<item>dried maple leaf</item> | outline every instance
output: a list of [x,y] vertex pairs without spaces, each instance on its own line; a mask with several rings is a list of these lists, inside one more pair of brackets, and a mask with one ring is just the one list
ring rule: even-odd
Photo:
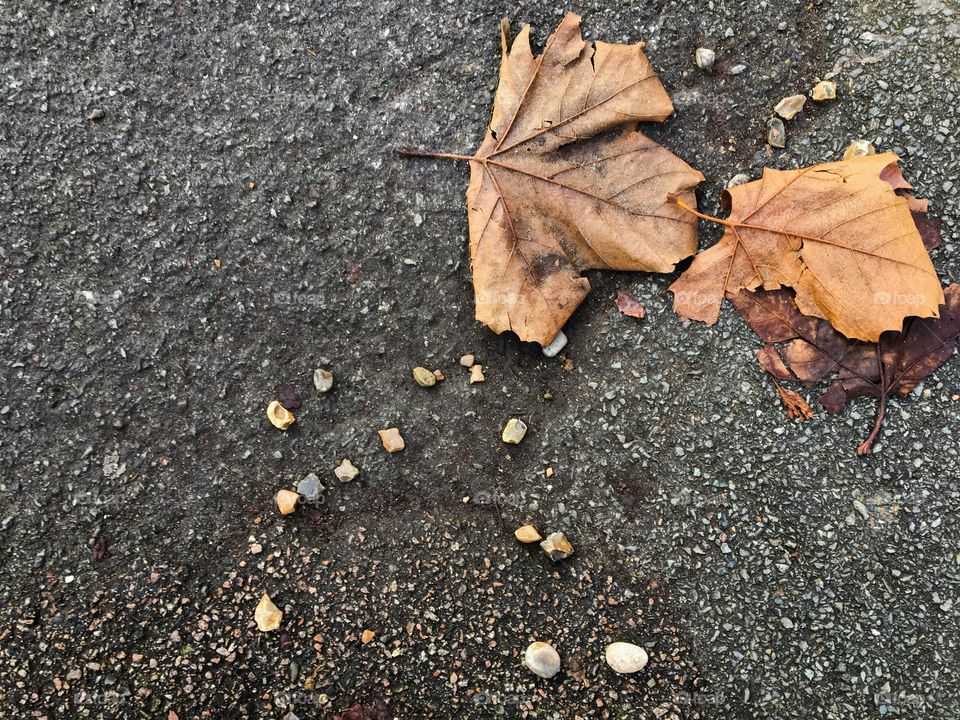
[[643,305],[640,301],[628,294],[623,292],[619,292],[615,303],[622,314],[642,320],[645,316],[645,309]]
[[531,52],[529,26],[523,28],[508,51],[506,20],[501,27],[502,63],[491,123],[479,150],[472,156],[401,149],[402,154],[454,158],[471,162],[471,180],[467,193],[470,244],[477,318],[498,333],[511,329],[522,339],[548,345],[591,289],[582,272],[591,268],[671,272],[677,262],[696,252],[695,219],[665,199],[668,193],[680,197],[689,206],[696,204],[693,189],[704,176],[634,128],[638,121],[662,121],[674,111],[671,101],[643,52],[643,44],[625,45],[583,41],[577,14],[567,14],[538,57]]
[[794,390],[784,388],[774,379],[777,390],[782,402],[788,411],[787,414],[788,419],[798,419],[802,421],[808,420],[812,418],[814,414],[812,409],[804,397]]
[[799,311],[793,293],[787,290],[750,292],[744,291],[728,296],[739,313],[756,333],[768,344],[757,353],[761,366],[776,380],[800,380],[806,387],[823,380],[833,380],[819,402],[831,413],[839,412],[853,397],[871,396],[879,399],[877,418],[871,434],[858,448],[858,455],[867,453],[878,434],[883,421],[887,397],[894,393],[904,397],[950,357],[960,336],[960,285],[953,284],[944,290],[945,302],[938,318],[908,318],[901,332],[885,332],[876,343],[868,343],[844,337],[823,320],[806,316]]
[[944,299],[942,289],[910,210],[925,210],[925,203],[896,192],[909,187],[899,171],[896,154],[885,153],[787,171],[765,169],[761,180],[726,189],[723,202],[731,208],[730,216],[723,220],[693,213],[727,226],[721,241],[696,257],[690,267],[670,288],[675,294],[674,308],[680,316],[715,323],[724,295],[742,290],[793,288],[797,305],[803,314],[823,318],[846,337],[876,342],[884,331],[901,331],[905,317],[935,317]]

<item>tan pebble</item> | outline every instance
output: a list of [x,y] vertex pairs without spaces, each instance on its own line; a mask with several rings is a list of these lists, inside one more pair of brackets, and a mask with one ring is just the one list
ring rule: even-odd
[[533,525],[528,524],[518,528],[515,532],[516,539],[523,543],[527,544],[541,541],[542,537]]
[[371,630],[367,629],[362,632],[361,639],[362,644],[367,645],[375,638],[375,633]]
[[821,81],[812,89],[812,99],[815,101],[820,102],[828,100],[832,100],[836,98],[836,84],[831,81]]
[[272,425],[281,430],[285,430],[295,422],[295,416],[288,410],[281,405],[279,401],[273,400],[268,406],[267,411],[267,415]]
[[550,478],[554,476],[554,470],[552,466],[547,468],[545,472],[545,477]]
[[512,417],[506,424],[502,432],[502,441],[511,444],[519,444],[525,436],[527,429],[526,424],[521,420]]
[[405,447],[405,443],[398,429],[396,428],[389,428],[378,431],[384,447],[388,452],[393,453],[402,451]]
[[360,474],[360,470],[346,457],[334,471],[336,478],[342,482],[349,482],[356,478]]
[[253,555],[257,555],[261,553],[263,549],[262,545],[259,543],[254,543],[249,546],[249,552]]
[[426,388],[434,386],[438,380],[434,374],[434,373],[423,367],[415,367],[412,372],[414,378],[417,384]]
[[540,543],[541,547],[551,560],[556,561],[565,559],[574,553],[574,548],[562,532],[554,532],[547,537],[544,541]]
[[485,378],[482,371],[483,366],[479,364],[475,364],[470,367],[471,376],[470,377],[470,384],[474,384],[484,382]]
[[461,357],[459,361],[462,366],[469,368],[475,364],[475,358],[474,354],[466,354]]
[[434,377],[435,375],[436,380],[441,382],[445,380],[446,379],[444,374],[441,370],[437,369],[433,371]]
[[272,601],[268,594],[264,593],[255,610],[255,619],[258,629],[263,632],[267,632],[275,630],[278,628],[282,619],[282,613]]
[[783,118],[787,120],[793,119],[804,107],[806,100],[806,96],[798,94],[784,98],[774,107],[774,111]]
[[863,139],[859,139],[851,142],[844,152],[843,159],[847,160],[852,158],[875,155],[876,151],[874,145],[868,141]]
[[300,497],[298,493],[285,489],[280,489],[275,496],[276,503],[282,515],[287,515],[293,513],[296,509]]

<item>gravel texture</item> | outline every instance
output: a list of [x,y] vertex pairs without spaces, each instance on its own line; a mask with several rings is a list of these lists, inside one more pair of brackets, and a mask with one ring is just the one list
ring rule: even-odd
[[[162,2],[44,3],[13,0],[0,4],[3,111],[0,121],[0,716],[36,718],[329,718],[358,702],[382,718],[956,718],[960,713],[960,500],[957,419],[960,364],[955,357],[908,400],[893,400],[876,452],[861,460],[853,452],[872,424],[873,401],[858,400],[843,414],[790,423],[752,356],[759,342],[727,307],[716,327],[680,323],[670,310],[669,276],[591,273],[594,291],[566,328],[570,344],[554,359],[473,321],[466,245],[465,166],[396,157],[398,143],[463,153],[480,144],[498,71],[498,18],[531,23],[540,46],[567,8],[546,2]],[[944,222],[944,242],[932,256],[945,282],[959,280],[960,5],[954,0],[634,2],[574,2],[589,36],[614,42],[643,40],[676,105],[675,117],[644,130],[706,174],[700,206],[711,211],[731,176],[834,159],[856,137],[902,154],[906,174]],[[836,70],[838,100],[807,106],[787,127],[785,150],[764,145],[772,106]],[[567,535],[577,552],[558,564],[512,537],[525,522]],[[329,489],[321,500],[280,518],[272,497],[313,471]],[[602,661],[606,644],[620,640],[644,646],[651,662],[637,675],[617,676]],[[563,671],[546,681],[523,668],[523,650],[534,640],[550,641],[563,657]],[[302,403],[288,432],[270,427],[264,409],[292,386]],[[265,591],[285,614],[278,632],[258,633],[253,610]],[[613,303],[619,290],[634,294],[648,309],[643,323],[621,315]],[[399,427],[408,447],[396,456],[385,454],[376,430]],[[511,416],[530,427],[520,446],[503,445],[499,432]],[[442,370],[448,379],[426,390],[410,376],[415,365]],[[458,358],[475,352],[487,381],[471,386]],[[332,470],[347,456],[363,471],[350,485],[337,482]],[[317,395],[311,380],[317,366],[334,371],[334,389]],[[710,73],[695,66],[698,46],[717,51]],[[715,242],[719,230],[702,225],[701,245]]]

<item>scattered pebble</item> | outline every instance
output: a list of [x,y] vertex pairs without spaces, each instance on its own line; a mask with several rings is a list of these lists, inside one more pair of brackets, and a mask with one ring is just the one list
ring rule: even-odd
[[277,492],[275,499],[276,503],[282,515],[287,515],[293,513],[296,509],[299,498],[299,494],[287,489],[282,489]]
[[282,619],[282,613],[272,601],[268,594],[264,593],[257,606],[255,612],[255,619],[258,629],[263,632],[267,632],[275,630],[278,628]]
[[290,411],[283,407],[279,401],[274,400],[269,403],[267,410],[267,415],[269,420],[273,426],[281,430],[285,430],[295,422],[295,417]]
[[553,340],[547,345],[542,347],[542,353],[547,357],[554,357],[566,346],[568,339],[564,332],[561,329],[557,334]]
[[546,478],[550,478],[554,476],[554,470],[552,466],[550,466],[546,468],[545,473]]
[[738,75],[742,73],[747,69],[745,65],[741,64],[736,64],[738,65],[733,66],[730,70],[731,75]]
[[436,380],[441,382],[445,380],[446,378],[444,374],[441,370],[437,369],[433,371],[434,376]]
[[698,67],[705,70],[712,68],[714,64],[716,55],[714,50],[706,48],[698,48],[695,53],[695,62]]
[[318,392],[323,393],[330,391],[333,385],[334,379],[333,373],[322,368],[318,368],[314,370],[313,380],[314,386]]
[[533,525],[528,524],[518,528],[515,532],[516,539],[523,543],[527,544],[541,541],[542,537]]
[[819,102],[836,99],[836,84],[831,81],[822,81],[816,84],[812,91],[812,100]]
[[261,553],[263,549],[262,544],[258,543],[252,543],[249,547],[249,551],[251,555],[257,555]]
[[740,185],[745,184],[751,181],[751,179],[749,175],[745,173],[739,173],[730,178],[725,187],[730,188]]
[[628,674],[640,671],[645,667],[648,661],[648,656],[644,648],[631,643],[621,642],[615,642],[608,645],[605,651],[605,658],[608,665],[616,672],[622,674]]
[[401,452],[405,447],[405,443],[398,429],[396,428],[390,428],[377,431],[380,437],[384,448],[391,453]]
[[475,354],[465,354],[460,358],[459,363],[463,366],[468,368],[472,367],[475,363]]
[[783,121],[778,118],[772,118],[768,123],[768,135],[767,139],[769,144],[773,147],[780,148],[784,148],[786,143],[786,133]]
[[873,144],[866,140],[862,139],[858,139],[851,142],[844,152],[843,159],[846,160],[851,158],[875,155],[876,150]]
[[338,467],[333,470],[338,480],[342,482],[349,482],[355,479],[360,473],[360,469],[355,466],[348,458],[344,458]]
[[480,364],[475,364],[470,367],[470,384],[481,383],[485,381],[485,378],[482,371],[483,366]]
[[363,645],[369,644],[375,637],[375,632],[366,628],[362,633],[361,637],[361,641]]
[[539,545],[552,561],[556,562],[567,558],[574,553],[574,548],[562,532],[553,532]]
[[774,111],[783,118],[787,120],[792,120],[804,107],[807,97],[801,94],[796,94],[782,99],[774,108]]
[[561,662],[559,654],[550,644],[542,642],[532,642],[525,651],[524,660],[526,667],[539,677],[547,679],[554,677],[559,672]]
[[419,386],[426,388],[434,386],[437,382],[437,378],[433,372],[423,367],[418,366],[413,369],[412,373],[414,379]]
[[310,473],[299,481],[296,487],[296,491],[304,498],[305,502],[314,503],[318,501],[321,493],[324,489],[318,477],[315,473]]
[[519,444],[523,439],[527,430],[526,424],[521,420],[512,417],[506,424],[502,432],[502,442],[510,444]]
[[105,111],[101,108],[98,107],[91,110],[86,117],[91,121],[97,121],[101,119],[105,116]]

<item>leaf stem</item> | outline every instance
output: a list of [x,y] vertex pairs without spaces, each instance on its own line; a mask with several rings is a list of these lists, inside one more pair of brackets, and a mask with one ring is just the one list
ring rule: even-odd
[[722,219],[702,213],[686,204],[681,198],[673,193],[667,193],[667,200],[675,204],[681,208],[701,219],[732,227],[750,227],[742,223],[733,222],[728,219]]
[[882,426],[885,414],[885,407],[888,394],[888,390],[885,379],[884,365],[882,359],[879,342],[878,345],[878,363],[880,375],[880,395],[879,406],[874,426],[868,438],[861,443],[857,449],[857,455],[862,456],[869,453],[875,440],[877,437]]
[[468,161],[475,160],[475,157],[460,154],[430,151],[404,146],[402,146],[396,149],[399,155],[406,157],[421,157],[434,158],[451,159],[461,161]]
[[874,426],[872,431],[866,440],[857,447],[857,455],[862,456],[869,453],[875,440],[877,437],[883,423],[885,412],[885,406],[887,397],[884,393],[880,398],[879,408]]

